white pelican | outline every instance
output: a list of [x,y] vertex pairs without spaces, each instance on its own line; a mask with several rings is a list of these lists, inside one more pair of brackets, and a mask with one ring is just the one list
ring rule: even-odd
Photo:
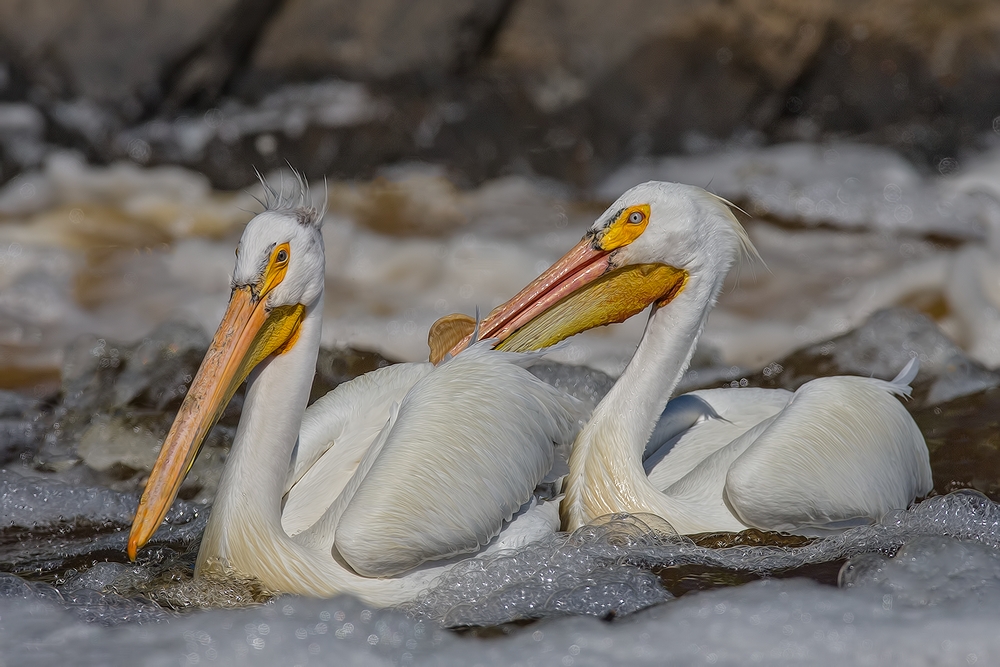
[[535,378],[521,366],[527,357],[475,346],[443,365],[402,364],[381,369],[342,385],[306,409],[320,341],[325,262],[319,216],[314,209],[284,204],[280,201],[248,222],[238,247],[229,307],[170,430],[145,487],[129,537],[128,552],[132,559],[160,525],[204,438],[242,381],[249,377],[244,407],[197,558],[196,575],[214,569],[255,577],[269,590],[317,596],[353,593],[371,604],[388,605],[411,599],[461,554],[515,546],[558,529],[558,503],[534,502],[531,494],[553,463],[553,442],[570,444],[583,416],[579,404]]
[[932,488],[928,451],[920,431],[895,395],[907,395],[916,367],[915,360],[893,381],[844,376],[815,379],[793,392],[754,388],[702,390],[668,401],[688,364],[729,269],[742,253],[756,257],[756,251],[726,202],[697,187],[652,181],[629,190],[596,221],[581,242],[518,295],[492,312],[481,324],[481,336],[507,338],[498,349],[532,349],[546,346],[584,329],[622,320],[654,303],[644,335],[622,376],[598,406],[573,445],[562,507],[563,527],[572,530],[610,512],[653,513],[665,519],[680,533],[744,530],[749,527],[808,533],[876,520],[891,509],[905,507]]

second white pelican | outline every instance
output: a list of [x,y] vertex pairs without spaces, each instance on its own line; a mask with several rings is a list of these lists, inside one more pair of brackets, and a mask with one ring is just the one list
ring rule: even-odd
[[244,378],[249,380],[242,413],[198,554],[196,575],[214,568],[258,579],[268,590],[324,597],[351,592],[371,604],[388,605],[410,599],[460,555],[517,546],[558,529],[558,505],[533,501],[532,492],[553,465],[553,443],[571,443],[582,416],[579,404],[534,377],[521,366],[527,357],[476,346],[437,368],[428,363],[392,365],[345,383],[306,410],[320,342],[325,262],[319,215],[310,208],[279,203],[249,222],[238,246],[229,307],[168,434],[143,492],[127,545],[132,559],[160,525],[205,437]]
[[562,508],[563,527],[572,530],[610,512],[653,513],[667,520],[678,532],[740,531],[749,527],[809,533],[877,520],[889,510],[905,507],[932,488],[928,451],[919,429],[895,395],[907,395],[916,367],[915,360],[893,381],[844,376],[815,379],[793,392],[750,388],[698,390],[667,403],[687,366],[729,269],[742,254],[757,254],[726,202],[697,187],[652,181],[629,190],[596,221],[581,242],[513,299],[493,311],[482,323],[480,336],[505,338],[499,349],[537,349],[594,326],[621,321],[653,304],[644,335],[625,371],[595,411],[573,446]]

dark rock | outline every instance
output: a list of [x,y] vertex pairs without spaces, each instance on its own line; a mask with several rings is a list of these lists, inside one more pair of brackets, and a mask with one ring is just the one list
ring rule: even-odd
[[[157,457],[161,446],[210,342],[200,329],[179,322],[166,322],[134,346],[88,336],[78,339],[67,350],[62,371],[63,385],[61,396],[48,406],[11,392],[0,392],[0,464],[19,456],[26,457],[37,472],[58,474],[62,480],[84,485],[102,485],[120,492],[139,493]],[[180,499],[208,502],[214,495],[241,413],[246,386],[239,388],[200,449],[199,455],[179,491]],[[320,350],[311,400],[323,395],[342,382],[393,363],[376,353],[350,350]]]
[[912,410],[941,403],[1000,385],[1000,373],[987,369],[967,356],[926,316],[906,308],[893,308],[877,312],[861,327],[842,336],[801,349],[745,378],[750,386],[782,388],[793,390],[812,379],[823,376],[846,374],[892,379],[914,355],[920,359],[920,371],[913,385],[913,398],[907,405]]
[[497,38],[493,61],[528,90],[537,107],[590,143],[597,158],[613,161],[626,156],[677,151],[693,136],[727,138],[735,132],[753,130],[775,139],[814,138],[829,132],[863,133],[930,161],[932,166],[991,125],[1000,108],[985,92],[1000,83],[999,46],[1000,20],[992,3],[972,1],[946,4],[904,0],[876,3],[863,2],[755,0],[697,3],[645,0],[614,6],[594,1],[522,0],[515,5]]
[[167,96],[164,107],[169,111],[190,103],[209,105],[215,102],[219,95],[246,60],[260,33],[279,7],[283,4],[283,0],[237,0],[229,9],[227,14],[206,39],[177,63],[167,75]]
[[341,383],[366,373],[396,363],[385,358],[376,352],[348,349],[321,349],[317,361],[317,368],[310,395],[310,403],[323,396]]
[[[286,158],[311,176],[370,177],[381,164],[413,159],[445,164],[464,186],[509,173],[541,173],[588,189],[626,159],[681,150],[697,152],[723,141],[813,140],[847,135],[895,147],[932,172],[958,169],[957,151],[975,145],[1000,113],[1000,105],[991,93],[1000,83],[1000,19],[989,0],[937,3],[930,0],[849,1],[735,0],[702,2],[639,0],[612,5],[591,0],[489,0],[484,2],[299,0],[214,0],[210,3],[61,3],[12,3],[0,7],[0,62],[1,100],[30,101],[45,113],[44,140],[38,139],[37,115],[28,129],[32,141],[1,141],[0,180],[38,162],[50,143],[72,144],[98,160],[131,159],[144,164],[180,163],[202,170],[223,188],[240,188],[254,181],[253,164],[266,171],[282,166]],[[274,108],[263,101],[290,84],[315,81],[356,86],[375,102],[368,114],[332,124],[309,110]],[[227,122],[242,109],[247,119],[281,118],[258,126]]]
[[161,82],[167,70],[212,33],[240,0],[186,0],[164,3],[153,0],[97,0],[93,1],[30,0],[0,3],[0,41],[24,64],[35,95],[45,99],[65,99],[79,97],[111,105],[125,118],[136,119],[147,104],[159,102],[162,97]]
[[33,450],[40,438],[41,427],[39,422],[41,414],[39,401],[12,391],[0,390],[0,465],[5,464]]
[[356,2],[349,0],[287,0],[264,32],[251,58],[251,69],[268,78],[281,80],[303,76],[334,75],[363,80],[379,79],[404,74],[440,75],[454,72],[478,55],[510,2],[506,0],[378,0],[367,2]]
[[935,493],[944,494],[962,488],[976,489],[994,500],[1000,500],[1000,390],[995,388],[958,398],[936,406],[923,408],[913,412],[913,416],[926,440],[929,450]]

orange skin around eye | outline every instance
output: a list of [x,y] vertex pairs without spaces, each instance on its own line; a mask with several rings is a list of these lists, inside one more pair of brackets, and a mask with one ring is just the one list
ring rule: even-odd
[[[610,225],[599,236],[599,248],[604,251],[611,251],[629,244],[639,237],[647,227],[651,211],[649,204],[641,204],[624,209]],[[641,218],[638,222],[632,222],[630,218],[634,212],[640,214]]]

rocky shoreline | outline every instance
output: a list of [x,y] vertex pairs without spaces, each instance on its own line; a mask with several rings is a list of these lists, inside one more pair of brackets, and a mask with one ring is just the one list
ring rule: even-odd
[[940,3],[929,0],[850,1],[734,0],[637,0],[613,6],[595,0],[381,1],[314,0],[86,1],[39,0],[0,4],[0,182],[39,164],[53,145],[74,147],[98,163],[128,158],[141,164],[180,163],[206,173],[218,188],[241,188],[254,180],[253,165],[266,172],[289,161],[312,177],[369,178],[384,164],[412,160],[444,164],[458,185],[473,185],[505,173],[532,173],[558,178],[586,191],[624,161],[647,155],[705,150],[723,141],[762,143],[843,137],[892,146],[929,171],[954,172],[963,149],[975,148],[1000,128],[1000,103],[992,93],[1000,83],[1000,14],[989,0]]

